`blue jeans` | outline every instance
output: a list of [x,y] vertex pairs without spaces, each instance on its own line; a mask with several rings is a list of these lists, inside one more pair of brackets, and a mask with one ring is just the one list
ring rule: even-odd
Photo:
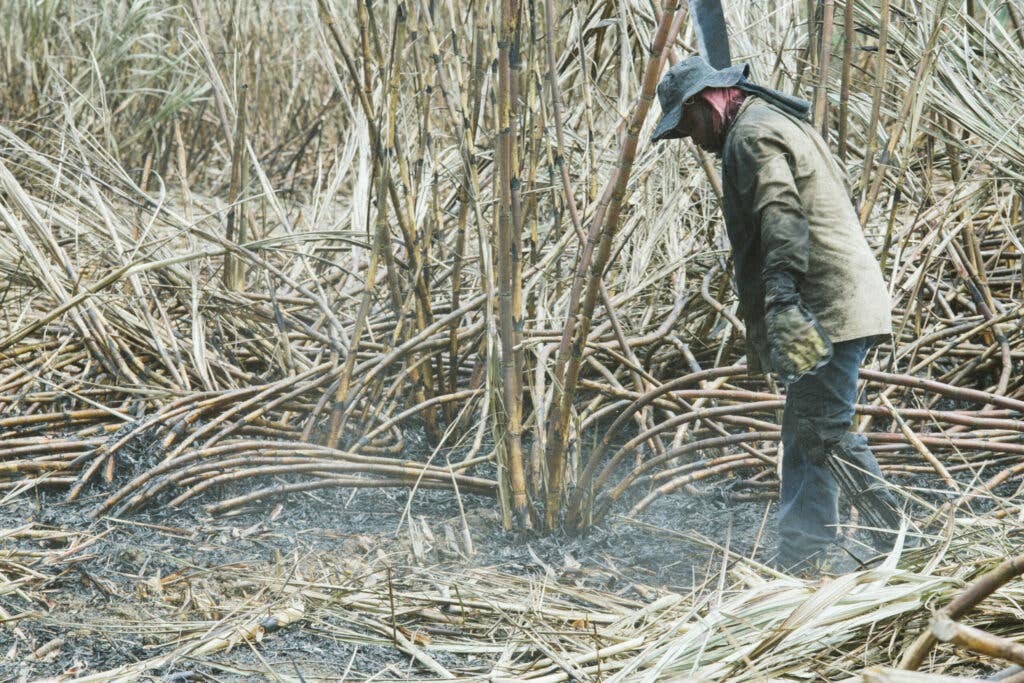
[[[836,539],[838,520],[838,484],[826,465],[826,448],[839,440],[851,427],[857,390],[858,369],[875,340],[868,337],[834,344],[832,361],[788,386],[781,430],[784,449],[779,520],[779,560],[782,566],[788,567],[823,557],[828,547]],[[881,477],[881,471],[864,442],[861,466]]]

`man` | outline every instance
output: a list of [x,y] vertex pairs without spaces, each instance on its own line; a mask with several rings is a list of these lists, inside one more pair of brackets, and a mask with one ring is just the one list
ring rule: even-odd
[[826,144],[807,121],[808,103],[749,82],[745,63],[717,71],[698,56],[674,65],[657,87],[663,114],[652,139],[692,138],[699,147],[722,157],[723,212],[733,256],[740,311],[746,325],[750,370],[772,370],[787,388],[782,425],[783,454],[777,566],[790,570],[821,566],[838,530],[838,476],[867,519],[890,528],[898,520],[895,505],[864,436],[850,433],[859,367],[877,338],[891,334],[889,296],[879,267],[865,240],[849,198],[844,174],[834,161]]

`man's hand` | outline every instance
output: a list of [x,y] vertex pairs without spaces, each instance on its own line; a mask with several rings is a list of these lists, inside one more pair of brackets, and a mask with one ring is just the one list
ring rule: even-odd
[[812,313],[801,301],[793,279],[788,273],[769,273],[765,278],[766,325],[772,369],[787,386],[806,374],[826,364],[832,358],[832,345],[827,335]]

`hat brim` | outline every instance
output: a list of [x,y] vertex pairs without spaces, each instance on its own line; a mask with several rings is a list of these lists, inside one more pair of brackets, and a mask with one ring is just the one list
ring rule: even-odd
[[683,105],[679,104],[667,112],[664,112],[652,135],[652,142],[668,139],[682,138],[687,136],[677,130],[677,128],[682,116]]
[[690,136],[677,130],[686,102],[706,88],[715,88],[732,87],[744,79],[749,72],[749,65],[745,63],[740,63],[715,72],[693,86],[678,100],[678,104],[663,114],[652,135],[652,142],[668,139],[675,139]]

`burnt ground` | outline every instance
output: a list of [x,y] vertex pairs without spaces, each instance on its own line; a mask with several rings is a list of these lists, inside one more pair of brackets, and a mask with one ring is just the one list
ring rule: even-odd
[[[75,562],[45,584],[45,602],[0,593],[0,606],[16,618],[20,637],[12,639],[10,630],[0,630],[0,680],[33,680],[70,671],[97,672],[156,655],[162,638],[109,629],[111,619],[139,620],[142,616],[132,602],[143,578],[235,564],[242,569],[280,564],[283,558],[402,552],[413,562],[461,567],[493,567],[507,573],[550,576],[644,601],[661,589],[687,593],[718,576],[725,557],[719,546],[766,563],[774,551],[774,502],[730,500],[726,484],[705,484],[701,497],[678,493],[662,497],[632,520],[622,516],[636,496],[619,504],[614,515],[585,534],[520,535],[502,530],[495,500],[476,496],[462,496],[472,549],[463,541],[463,523],[455,497],[447,491],[392,489],[330,489],[293,495],[246,508],[231,516],[212,517],[203,511],[202,500],[174,510],[157,506],[117,518],[89,519],[87,512],[110,493],[99,486],[75,503],[67,503],[61,490],[27,493],[0,506],[0,571],[5,548],[46,550],[46,542],[37,539],[3,540],[3,532],[32,522],[40,529],[57,529],[96,537]],[[339,676],[347,667],[350,680],[414,678],[424,673],[409,657],[385,642],[350,643],[327,637],[301,622],[265,638],[257,647],[235,649],[192,667],[186,661],[156,673],[165,680],[234,680],[272,678],[271,671],[298,680]],[[54,652],[31,661],[26,655],[57,638],[64,640]],[[245,486],[237,485],[220,495],[239,493]],[[847,569],[857,565],[847,557]]]
[[[355,491],[329,490],[296,495],[229,517],[210,517],[198,506],[177,510],[148,510],[120,518],[89,520],[86,513],[96,502],[87,498],[70,505],[59,491],[23,497],[0,508],[0,529],[14,529],[32,521],[43,527],[103,536],[86,549],[89,556],[48,586],[50,612],[18,622],[32,642],[18,651],[31,651],[58,637],[65,640],[59,656],[48,662],[9,661],[0,663],[0,680],[28,680],[65,671],[76,663],[96,672],[155,655],[137,638],[102,632],[89,624],[132,609],[122,598],[136,591],[139,577],[233,564],[247,566],[321,553],[389,551],[400,545],[426,563],[495,567],[509,573],[571,575],[569,580],[644,599],[646,585],[687,592],[722,564],[722,554],[676,535],[681,530],[695,530],[742,553],[749,553],[764,516],[765,503],[730,504],[713,496],[694,498],[679,495],[663,498],[638,517],[644,528],[617,517],[583,535],[522,535],[503,531],[493,499],[464,495],[463,503],[474,550],[470,556],[462,539],[459,509],[449,492],[364,489]],[[384,671],[386,679],[416,675],[407,656],[387,645],[356,645],[320,638],[295,627],[265,639],[258,654],[235,649],[224,661],[227,670],[203,672],[227,681],[258,674],[269,666],[287,676],[306,670],[342,671],[353,657],[351,676],[357,680]],[[40,608],[0,594],[0,604],[13,614]],[[422,537],[424,525],[434,534],[430,549],[417,553],[412,536]],[[14,643],[0,630],[0,657]],[[38,541],[20,542],[20,547],[39,546]]]

